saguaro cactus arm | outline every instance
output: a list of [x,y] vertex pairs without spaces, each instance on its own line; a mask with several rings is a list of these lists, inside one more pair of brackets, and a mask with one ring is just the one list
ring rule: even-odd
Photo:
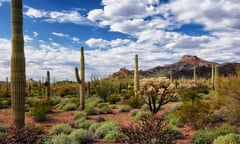
[[75,68],[75,76],[78,83],[81,84],[81,80],[79,74],[78,68],[76,66]]

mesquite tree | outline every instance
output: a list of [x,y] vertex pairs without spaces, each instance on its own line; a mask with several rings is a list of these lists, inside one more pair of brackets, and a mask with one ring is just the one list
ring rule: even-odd
[[11,73],[11,89],[12,103],[13,119],[13,123],[15,126],[22,127],[25,125],[25,91],[26,85],[25,64],[24,45],[23,30],[22,5],[22,0],[11,0],[11,8],[12,28],[12,46],[11,61],[11,65],[10,69]]
[[142,96],[146,104],[148,104],[149,107],[152,114],[155,114],[160,110],[161,106],[169,102],[176,97],[175,87],[174,86],[170,81],[170,80],[164,77],[161,77],[157,78],[146,78],[141,80],[140,83],[141,96]]

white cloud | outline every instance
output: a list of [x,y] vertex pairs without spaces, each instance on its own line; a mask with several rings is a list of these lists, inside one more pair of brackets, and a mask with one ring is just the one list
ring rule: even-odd
[[53,35],[60,37],[64,37],[68,38],[70,36],[67,34],[56,32],[52,32],[52,36]]
[[27,6],[25,6],[23,7],[28,9],[26,10],[28,11],[24,12],[24,16],[25,15],[32,18],[40,18],[47,17],[48,13],[47,11],[35,9],[31,7]]
[[34,38],[38,36],[39,34],[39,33],[34,31],[33,34],[33,36]]
[[32,37],[28,35],[24,35],[24,41],[27,42],[32,41],[34,39]]
[[2,6],[4,2],[10,2],[10,0],[0,0],[0,8]]
[[78,10],[79,9],[67,10],[69,11],[64,10],[60,11],[49,11],[40,9],[36,9],[29,6],[24,6],[24,8],[28,9],[23,14],[31,18],[40,19],[40,18],[44,20],[42,21],[53,23],[71,23],[81,25],[93,25],[93,23],[86,18],[81,15]]

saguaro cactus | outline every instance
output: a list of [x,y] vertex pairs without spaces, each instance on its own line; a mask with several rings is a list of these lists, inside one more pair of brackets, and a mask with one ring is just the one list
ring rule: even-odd
[[50,73],[51,72],[47,71],[47,75],[45,83],[45,85],[47,89],[47,99],[51,98],[50,97]]
[[138,56],[136,53],[135,57],[135,61],[134,76],[134,90],[135,96],[138,96],[139,88],[140,90],[139,80],[138,65]]
[[9,95],[9,86],[8,77],[6,77],[6,94]]
[[80,52],[80,76],[79,75],[78,69],[79,68],[75,67],[75,74],[77,82],[80,84],[80,91],[79,89],[80,93],[79,91],[80,95],[80,109],[83,110],[84,110],[85,93],[85,69],[84,54],[84,49],[85,48],[81,47]]
[[173,72],[171,71],[173,71],[171,66],[170,68],[170,82],[173,83]]
[[25,64],[24,45],[24,41],[22,27],[23,27],[22,14],[22,0],[11,0],[11,9],[12,29],[12,43],[11,64],[10,69],[11,73],[11,89],[12,103],[13,119],[13,123],[15,126],[22,127],[25,125],[25,93],[26,83]]

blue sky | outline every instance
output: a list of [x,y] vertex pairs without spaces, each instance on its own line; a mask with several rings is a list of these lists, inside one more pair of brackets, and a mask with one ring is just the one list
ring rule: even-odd
[[[79,50],[80,46],[85,46],[86,76],[88,80],[93,76],[103,77],[124,67],[133,70],[134,58],[135,53],[139,55],[139,65],[140,69],[146,69],[161,65],[172,63],[177,61],[184,55],[196,55],[204,59],[221,63],[226,62],[240,62],[240,5],[239,0],[133,0],[37,0],[33,1],[29,0],[23,0],[24,30],[26,65],[26,72],[27,78],[40,79],[46,75],[46,71],[50,70],[51,76],[58,80],[75,80],[74,75],[74,67],[79,65],[80,54]],[[0,80],[5,80],[6,76],[10,77],[9,72],[11,48],[10,0],[0,0],[0,49],[1,53],[0,64]]]

